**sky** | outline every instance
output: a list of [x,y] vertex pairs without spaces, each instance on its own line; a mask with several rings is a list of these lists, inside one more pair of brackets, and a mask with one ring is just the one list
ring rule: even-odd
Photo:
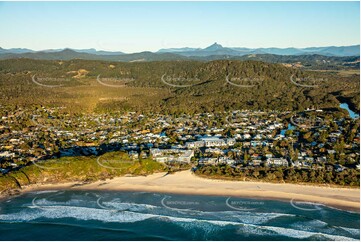
[[99,50],[122,51],[127,53],[145,51],[156,51],[162,48],[197,47],[204,48],[216,42],[227,47],[246,47],[250,48],[269,47],[295,47],[342,46],[360,44],[360,2],[355,2],[0,2],[0,48],[29,48],[35,50],[66,48],[82,49],[93,48]]

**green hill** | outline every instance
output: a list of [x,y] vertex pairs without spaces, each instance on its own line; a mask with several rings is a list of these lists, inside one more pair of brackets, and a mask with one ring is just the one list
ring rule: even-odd
[[[50,60],[11,59],[0,61],[1,93],[0,97],[1,103],[7,104],[30,105],[63,105],[73,110],[77,108],[92,111],[133,110],[142,112],[146,111],[183,112],[218,111],[240,109],[250,109],[303,110],[310,107],[325,108],[337,108],[340,101],[349,103],[354,110],[359,110],[359,74],[355,72],[333,72],[307,71],[278,64],[255,61],[238,61],[222,60],[206,62],[192,61],[171,61],[137,62],[130,63],[87,60],[56,61]],[[58,88],[50,88],[45,85],[53,86]],[[34,75],[38,82],[33,81]]]

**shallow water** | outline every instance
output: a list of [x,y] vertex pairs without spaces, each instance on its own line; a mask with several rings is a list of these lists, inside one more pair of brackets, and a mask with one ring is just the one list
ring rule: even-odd
[[331,208],[319,204],[296,202],[298,201],[283,202],[279,201],[225,197],[184,195],[176,195],[153,193],[130,192],[68,191],[45,191],[29,193],[1,202],[0,209],[0,231],[2,240],[352,240],[360,238],[360,222],[359,213],[349,212]]
[[348,111],[350,117],[354,119],[359,118],[359,117],[360,116],[351,110],[350,109],[347,103],[341,103],[340,106],[340,108],[344,109]]

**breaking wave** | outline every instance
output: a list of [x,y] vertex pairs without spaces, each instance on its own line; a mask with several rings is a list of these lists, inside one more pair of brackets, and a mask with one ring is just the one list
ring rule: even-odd
[[[101,202],[102,208],[93,203],[94,207],[83,206],[86,201],[79,199],[72,199],[67,201],[61,202],[50,201],[44,198],[40,199],[36,199],[30,204],[23,206],[19,212],[0,214],[0,222],[5,223],[15,223],[45,221],[56,222],[60,219],[69,218],[76,220],[89,221],[100,221],[106,223],[134,223],[146,221],[163,222],[170,223],[180,227],[188,231],[194,231],[194,228],[202,229],[208,233],[222,230],[225,227],[236,230],[238,234],[246,235],[269,236],[283,236],[296,239],[335,240],[356,240],[351,237],[359,237],[360,233],[359,229],[340,227],[334,227],[330,226],[325,222],[315,219],[299,221],[297,216],[293,214],[281,213],[271,213],[232,211],[201,211],[195,210],[183,211],[177,211],[169,210],[163,207],[154,205],[124,202],[116,200]],[[268,224],[276,219],[289,219],[291,223],[289,228],[270,225]],[[342,231],[345,233],[338,233]]]

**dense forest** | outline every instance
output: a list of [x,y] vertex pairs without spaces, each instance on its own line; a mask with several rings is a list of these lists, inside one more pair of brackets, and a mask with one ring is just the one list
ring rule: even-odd
[[201,167],[194,172],[198,175],[209,178],[238,180],[249,181],[259,181],[274,182],[278,183],[282,182],[299,184],[302,183],[325,184],[338,185],[343,186],[347,185],[356,187],[360,187],[359,171],[355,169],[348,169],[341,172],[336,172],[332,170],[327,170],[326,168],[320,169],[300,169],[290,168],[286,169],[278,168],[266,168],[262,167],[251,169],[247,169],[241,170],[238,168],[231,167],[226,165],[220,166],[205,166]]
[[108,112],[116,110],[123,110],[145,112],[188,113],[222,111],[241,109],[262,110],[281,110],[298,111],[313,107],[320,108],[338,108],[340,102],[347,102],[353,110],[359,110],[359,73],[354,71],[309,71],[280,64],[273,64],[257,61],[238,61],[222,60],[206,62],[192,61],[169,61],[132,63],[82,60],[58,61],[48,60],[12,59],[0,61],[0,104],[22,105],[40,105],[63,106],[72,111],[91,111]]

